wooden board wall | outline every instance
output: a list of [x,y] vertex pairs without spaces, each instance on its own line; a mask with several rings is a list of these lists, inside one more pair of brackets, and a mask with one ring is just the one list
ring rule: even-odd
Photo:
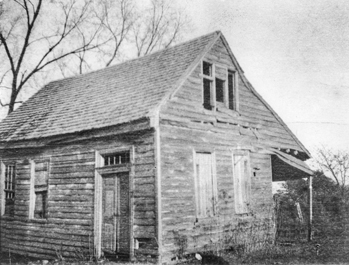
[[[160,114],[162,195],[163,260],[168,260],[179,255],[181,238],[187,240],[186,252],[199,252],[227,241],[227,235],[235,245],[249,241],[250,246],[256,242],[262,244],[264,240],[271,238],[273,231],[271,221],[273,204],[272,193],[272,176],[270,155],[254,152],[250,154],[252,172],[250,213],[239,215],[235,213],[234,202],[234,187],[232,171],[232,155],[237,146],[276,147],[300,149],[298,145],[279,123],[273,115],[245,85],[239,76],[239,113],[220,106],[216,112],[204,109],[202,103],[202,84],[201,65],[199,64],[183,85],[162,108]],[[215,153],[218,191],[218,214],[214,217],[196,220],[194,178],[193,151],[206,151]],[[219,40],[204,58],[209,62],[232,70],[236,70],[221,40]],[[247,231],[253,231],[253,236]]]
[[[156,254],[155,239],[155,204],[154,135],[151,129],[137,133],[110,137],[104,139],[85,141],[79,144],[73,143],[52,148],[41,149],[41,151],[25,150],[0,158],[2,159],[18,161],[17,168],[17,177],[15,207],[15,214],[14,218],[3,216],[1,222],[1,246],[3,251],[9,250],[13,253],[26,254],[42,258],[56,258],[56,250],[67,257],[73,257],[81,250],[93,252],[93,215],[95,156],[95,151],[118,148],[127,148],[133,145],[135,149],[135,170],[133,188],[134,203],[132,211],[134,212],[133,229],[134,238],[143,242],[136,254]],[[50,168],[48,198],[48,218],[39,220],[28,219],[29,203],[30,172],[29,159],[33,160],[43,158],[50,158]]]

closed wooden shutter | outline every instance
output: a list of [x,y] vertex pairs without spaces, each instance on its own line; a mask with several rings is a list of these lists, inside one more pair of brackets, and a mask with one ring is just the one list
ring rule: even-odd
[[251,178],[250,173],[251,171],[250,166],[249,157],[248,153],[233,154],[233,171],[234,189],[235,197],[234,195],[235,203],[235,209],[236,213],[244,213],[248,212],[248,208],[250,203],[250,187],[251,185],[250,180]]
[[196,153],[195,165],[196,171],[195,182],[196,180],[196,190],[197,216],[201,217],[210,216],[214,216],[217,200],[217,185],[214,163],[213,159],[213,155],[208,153]]

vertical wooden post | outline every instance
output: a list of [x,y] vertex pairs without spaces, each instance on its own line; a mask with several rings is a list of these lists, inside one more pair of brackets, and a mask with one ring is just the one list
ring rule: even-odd
[[312,241],[312,228],[313,210],[312,192],[312,176],[309,176],[308,179],[308,200],[309,210],[308,227],[308,240],[309,242]]
[[[97,171],[97,169],[95,169],[95,181],[94,185],[95,190],[94,197],[94,243],[95,255],[96,255],[98,259],[101,255],[101,237],[102,229],[101,225],[102,221],[102,196],[101,198],[102,190],[102,177]],[[96,151],[95,154],[95,168],[101,167],[102,162],[101,157],[98,151]]]
[[5,212],[5,194],[4,190],[5,178],[5,165],[1,160],[0,163],[0,252],[2,252],[2,246],[3,242],[2,237],[2,217]]

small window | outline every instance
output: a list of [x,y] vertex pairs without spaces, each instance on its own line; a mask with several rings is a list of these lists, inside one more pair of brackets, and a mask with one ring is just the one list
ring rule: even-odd
[[203,75],[210,76],[212,76],[212,64],[211,64],[207,62],[203,61]]
[[237,110],[237,103],[236,105],[237,99],[236,82],[236,77],[235,72],[229,71],[228,72],[228,87],[229,105],[229,109],[236,110]]
[[224,84],[225,84],[224,80],[222,80],[217,78],[215,79],[216,81],[216,100],[217,102],[221,102],[224,103]]
[[40,219],[47,218],[47,206],[48,186],[49,164],[46,160],[45,162],[41,162],[35,163],[35,173],[34,192],[35,194],[34,199],[35,203],[34,210],[34,218]]
[[5,165],[5,176],[4,180],[5,180],[4,184],[5,200],[5,215],[12,216],[14,216],[14,209],[15,191],[16,171],[16,166],[14,165]]
[[104,166],[117,165],[125,164],[130,163],[130,152],[128,151],[124,152],[120,152],[111,154],[107,154],[103,155],[102,156],[104,160]]
[[249,156],[247,152],[243,154],[233,154],[233,169],[234,189],[235,197],[234,195],[235,203],[235,210],[237,214],[247,213],[249,209],[250,201],[250,191],[251,187],[250,180],[250,169]]
[[212,216],[216,213],[217,195],[217,187],[215,169],[214,156],[210,153],[195,153],[195,188],[197,216],[202,217]]

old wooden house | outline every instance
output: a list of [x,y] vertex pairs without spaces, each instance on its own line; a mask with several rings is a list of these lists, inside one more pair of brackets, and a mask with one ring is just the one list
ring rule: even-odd
[[261,243],[272,236],[272,181],[307,177],[312,174],[304,162],[311,155],[280,118],[249,83],[221,32],[215,32],[150,55],[97,71],[49,83],[0,123],[1,197],[1,250],[45,258],[60,256],[71,257],[87,250],[97,256],[113,253],[135,259],[151,257],[161,263],[168,263],[176,257],[189,253],[203,252],[212,249]]

